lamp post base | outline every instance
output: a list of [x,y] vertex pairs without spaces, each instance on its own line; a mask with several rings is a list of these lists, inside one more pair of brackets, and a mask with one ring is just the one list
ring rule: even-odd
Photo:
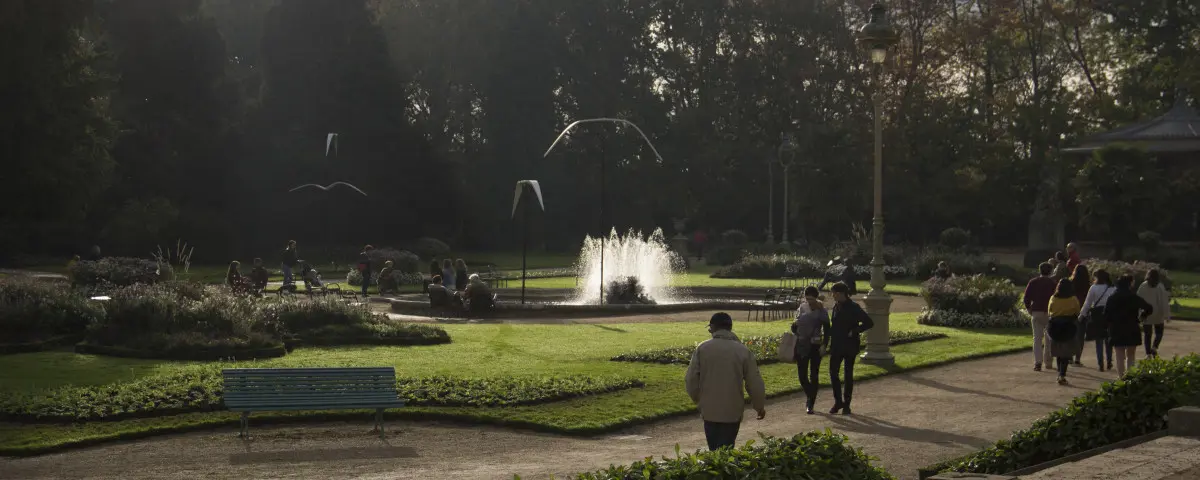
[[894,365],[894,357],[890,352],[890,309],[893,299],[881,288],[877,289],[873,288],[866,296],[864,301],[867,313],[875,324],[867,333],[867,343],[865,353],[860,357],[863,362],[867,364],[882,366],[889,366]]

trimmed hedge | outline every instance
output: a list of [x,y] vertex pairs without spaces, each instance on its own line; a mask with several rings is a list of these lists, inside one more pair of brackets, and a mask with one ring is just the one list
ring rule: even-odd
[[[647,351],[620,354],[611,358],[610,361],[688,365],[692,355],[697,347],[698,345],[673,347]],[[770,335],[768,336],[752,336],[741,339],[743,343],[755,355],[756,361],[760,365],[779,363],[777,352],[782,335]],[[946,338],[947,334],[924,331],[890,331],[889,345],[897,345]]]
[[725,448],[714,451],[700,451],[682,456],[676,447],[676,458],[646,459],[628,465],[614,466],[595,472],[579,474],[577,480],[610,480],[729,479],[758,480],[794,478],[817,479],[885,480],[894,478],[881,468],[870,466],[871,457],[847,444],[847,436],[826,432],[807,432],[788,438],[778,438],[762,435],[761,442],[750,441],[740,448]]
[[[221,368],[237,366],[230,364],[185,367],[168,374],[97,386],[65,386],[37,394],[0,392],[0,418],[13,421],[38,422],[111,421],[132,418],[156,417],[183,413],[224,410]],[[506,377],[467,379],[440,376],[417,378],[397,378],[398,395],[412,406],[496,407],[541,404],[645,386],[641,380],[622,377],[593,377],[581,375],[548,377]]]
[[1101,269],[1106,270],[1114,280],[1124,274],[1132,275],[1135,281],[1135,289],[1144,280],[1147,272],[1151,269],[1158,269],[1163,283],[1167,288],[1171,288],[1172,283],[1169,276],[1169,272],[1156,263],[1139,261],[1129,262],[1091,258],[1083,261],[1091,273]]
[[1022,291],[1006,279],[981,275],[957,276],[945,280],[934,278],[922,283],[921,294],[929,308],[933,310],[944,310],[975,314],[1010,313],[1015,311]]
[[1030,428],[1014,433],[1010,438],[943,467],[942,471],[1002,474],[1165,429],[1167,414],[1170,409],[1195,403],[1200,397],[1200,356],[1192,355],[1171,360],[1152,359],[1141,361],[1119,381],[1105,383],[1098,391],[1088,392],[1074,399],[1069,405],[1038,420]]
[[0,282],[0,353],[7,351],[14,353],[18,350],[28,351],[31,345],[39,345],[51,339],[74,338],[81,337],[89,324],[103,317],[105,312],[99,305],[71,291],[61,284],[22,278],[2,278]]
[[714,278],[737,278],[776,279],[786,276],[809,278],[814,277],[819,278],[825,275],[825,266],[813,258],[795,255],[750,255],[742,258],[733,264],[719,269],[710,276]]
[[1023,310],[1016,310],[1006,313],[965,313],[952,310],[936,310],[924,309],[919,315],[917,320],[919,324],[924,325],[955,328],[980,329],[999,328],[1026,328],[1030,326],[1031,318],[1028,313]]
[[82,286],[93,286],[106,285],[125,286],[137,284],[152,284],[162,280],[174,280],[174,274],[172,266],[166,263],[161,264],[153,260],[127,257],[107,257],[97,261],[79,261],[71,267],[69,276],[73,285]]

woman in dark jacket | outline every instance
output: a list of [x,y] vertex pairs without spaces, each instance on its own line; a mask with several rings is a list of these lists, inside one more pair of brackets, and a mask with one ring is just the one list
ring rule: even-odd
[[469,278],[467,266],[462,258],[456,260],[454,265],[455,283],[456,290],[461,291],[465,291],[469,283]]
[[1114,348],[1114,355],[1116,359],[1116,367],[1118,374],[1123,376],[1127,369],[1133,367],[1137,348],[1141,342],[1141,318],[1153,312],[1153,307],[1135,293],[1132,289],[1134,280],[1131,275],[1125,274],[1118,279],[1115,292],[1111,295],[1105,308],[1105,315],[1108,321],[1110,342]]
[[[1085,265],[1080,264],[1075,267],[1070,278],[1075,295],[1078,301],[1081,305],[1085,303],[1087,295],[1091,286],[1091,276],[1089,271]],[[1077,351],[1074,357],[1074,364],[1077,366],[1082,366],[1081,357],[1085,340],[1085,331],[1088,325],[1080,323],[1076,336]],[[1084,316],[1082,318],[1085,322],[1088,318]]]

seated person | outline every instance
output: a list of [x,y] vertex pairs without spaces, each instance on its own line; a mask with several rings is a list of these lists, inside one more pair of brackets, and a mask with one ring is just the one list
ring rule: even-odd
[[249,275],[251,286],[257,290],[261,290],[265,288],[269,282],[269,274],[263,266],[263,262],[261,258],[255,258],[253,262],[254,264],[253,268]]
[[306,290],[320,289],[324,286],[318,271],[310,266],[307,262],[302,263],[301,274]]
[[242,283],[242,276],[240,272],[240,262],[236,261],[232,261],[228,266],[225,282],[228,287],[236,287]]
[[463,296],[470,310],[476,311],[489,310],[494,307],[493,294],[489,285],[480,278],[478,274],[471,274],[468,280],[468,284]]
[[933,273],[933,279],[945,280],[951,278],[953,275],[948,265],[945,261],[939,261],[935,270]]
[[456,297],[447,287],[442,284],[442,275],[433,275],[431,282],[428,286],[428,293],[431,307],[449,307],[458,302]]
[[389,260],[384,263],[384,267],[380,270],[378,279],[379,293],[381,294],[398,291],[398,284],[393,276],[394,268],[394,261]]
[[[843,259],[840,257],[836,257],[827,264],[827,270],[822,282],[817,286],[818,290],[823,290],[826,284],[840,282],[846,284],[849,288],[849,295],[853,295],[857,294],[856,283],[856,276],[855,267],[850,258]],[[840,263],[843,267],[840,274],[835,274],[833,267]]]

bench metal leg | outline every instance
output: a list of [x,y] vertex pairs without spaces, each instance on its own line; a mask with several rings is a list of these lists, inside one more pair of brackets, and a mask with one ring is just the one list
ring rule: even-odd
[[376,410],[375,419],[375,427],[379,432],[381,439],[386,439],[383,421],[383,409],[381,408]]
[[248,420],[249,412],[242,412],[240,419],[240,432],[239,436],[243,438],[248,438]]

